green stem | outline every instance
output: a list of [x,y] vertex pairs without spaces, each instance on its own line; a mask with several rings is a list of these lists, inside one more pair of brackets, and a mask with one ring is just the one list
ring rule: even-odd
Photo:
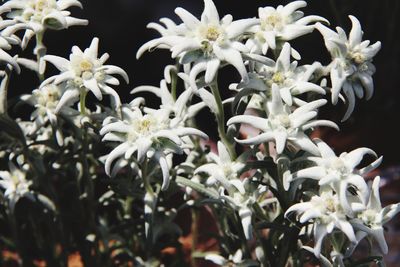
[[85,106],[86,101],[86,97],[88,92],[85,90],[83,90],[80,95],[80,109],[81,115],[86,115],[86,104]]
[[192,239],[192,245],[191,254],[192,252],[191,261],[191,266],[196,267],[197,267],[197,262],[194,256],[193,256],[196,251],[197,244],[198,240],[198,225],[199,215],[199,211],[195,209],[192,209],[192,223],[191,227]]
[[171,94],[174,100],[176,100],[177,94],[177,87],[178,77],[177,73],[179,69],[179,63],[177,59],[176,68],[176,72],[175,70],[171,71]]
[[218,113],[216,115],[218,127],[218,131],[220,138],[229,151],[230,155],[233,160],[237,157],[233,142],[230,141],[226,133],[225,128],[225,118],[223,105],[219,90],[217,83],[213,83],[211,86],[211,89],[217,105]]
[[36,46],[34,50],[35,55],[36,53],[37,58],[37,62],[39,67],[38,72],[38,77],[40,81],[40,82],[44,81],[44,73],[41,73],[40,67],[41,65],[42,57],[46,56],[47,50],[43,43],[44,32],[40,32],[36,34]]
[[5,73],[3,79],[1,83],[0,90],[0,114],[7,114],[8,107],[7,100],[8,90],[10,79],[11,79],[12,69],[8,64],[5,69]]

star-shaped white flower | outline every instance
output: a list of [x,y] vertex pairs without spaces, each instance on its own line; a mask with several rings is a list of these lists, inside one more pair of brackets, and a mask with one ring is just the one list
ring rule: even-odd
[[225,145],[220,141],[218,143],[218,155],[211,152],[206,156],[213,162],[202,165],[195,170],[195,174],[201,173],[205,173],[209,176],[206,182],[207,186],[211,186],[218,182],[225,189],[229,191],[233,191],[231,189],[237,190],[243,194],[245,193],[244,187],[240,177],[241,172],[245,166],[244,162],[238,161],[233,161]]
[[[184,91],[178,96],[174,96],[170,90],[169,87],[172,81],[171,75],[171,71],[177,72],[176,66],[170,66],[170,65],[165,68],[164,73],[165,78],[160,82],[160,87],[150,86],[146,85],[137,87],[132,90],[130,94],[134,94],[142,92],[149,92],[155,95],[160,98],[161,102],[160,108],[167,110],[174,114],[175,118],[181,118],[182,122],[184,122],[194,117],[202,108],[206,106],[205,103],[201,102],[191,105],[191,100],[194,94],[193,90],[190,89],[190,87],[185,87]],[[184,73],[180,73],[177,75],[177,79],[183,77],[185,79],[182,78],[184,82],[188,81],[187,75],[182,74]]]
[[115,175],[116,171],[111,172],[111,165],[117,158],[122,157],[129,160],[136,151],[136,161],[141,162],[145,157],[157,160],[160,165],[163,176],[163,180],[162,189],[166,189],[169,184],[169,173],[170,167],[167,162],[166,155],[172,153],[182,153],[184,148],[189,147],[183,137],[195,135],[204,138],[208,138],[206,134],[196,129],[182,126],[180,119],[170,119],[170,111],[162,109],[156,110],[150,113],[144,114],[137,108],[122,107],[122,120],[114,118],[107,118],[104,122],[100,134],[104,136],[102,141],[109,141],[121,143],[111,151],[105,162],[105,168],[107,175]]
[[272,89],[272,97],[271,101],[267,103],[268,111],[268,118],[263,118],[251,115],[241,115],[235,116],[228,120],[227,125],[242,123],[248,124],[262,131],[263,132],[254,137],[242,140],[235,140],[239,143],[249,145],[257,145],[266,142],[274,141],[276,145],[276,150],[278,154],[282,153],[285,147],[289,144],[315,155],[320,155],[317,147],[304,132],[309,129],[320,126],[329,126],[337,129],[338,127],[335,123],[325,120],[313,120],[317,115],[316,109],[326,104],[326,100],[322,99],[311,102],[300,107],[291,112],[290,107],[283,104],[278,86],[273,84]]
[[102,100],[103,94],[111,95],[115,107],[120,107],[121,103],[118,93],[109,85],[119,85],[119,80],[112,76],[113,75],[117,74],[123,77],[128,84],[129,80],[128,76],[124,70],[119,67],[111,65],[104,65],[110,56],[106,53],[99,58],[98,55],[99,38],[94,38],[91,43],[90,47],[84,50],[84,52],[75,45],[72,49],[72,53],[68,60],[58,56],[50,55],[43,56],[43,59],[53,64],[61,73],[51,77],[42,83],[41,87],[51,83],[57,84],[66,83],[67,90],[63,93],[59,102],[56,108],[56,114],[65,104],[79,100],[78,99],[81,94],[90,91],[95,95],[98,100]]
[[15,205],[20,198],[25,196],[30,193],[29,186],[33,182],[26,180],[26,172],[18,168],[10,161],[9,164],[9,171],[0,171],[0,187],[5,189],[4,196],[8,199],[10,203],[10,207],[12,210]]
[[[314,73],[320,65],[318,62],[311,65],[297,66],[297,61],[292,62],[290,61],[291,53],[291,48],[289,43],[285,43],[277,60],[270,65],[260,64],[256,63],[254,72],[249,73],[249,83],[241,83],[236,87],[240,92],[240,97],[250,94],[255,90],[266,93],[268,95],[271,90],[273,84],[277,86],[280,90],[281,97],[286,104],[290,106],[294,104],[301,105],[307,103],[295,96],[308,92],[314,92],[320,94],[325,94],[326,92],[322,87],[309,81]],[[248,91],[248,93],[241,91],[243,90]]]
[[246,44],[250,49],[252,53],[261,54],[266,54],[269,49],[277,49],[277,42],[284,41],[282,42],[289,41],[311,32],[314,30],[314,25],[308,25],[312,22],[322,21],[329,24],[327,20],[319,16],[309,16],[303,17],[303,12],[297,10],[300,8],[306,7],[307,3],[304,1],[294,1],[285,6],[279,5],[276,9],[268,6],[263,8],[258,8],[259,24],[251,28],[251,32],[255,35],[248,40]]
[[[4,51],[5,50],[10,50],[12,47],[12,45],[18,45],[20,42],[19,37],[15,36],[13,31],[9,32],[8,28],[14,25],[15,25],[16,22],[12,20],[3,20],[0,16],[0,62],[4,62],[4,63],[12,65],[13,69],[17,71],[18,74],[20,72],[20,68],[16,60],[11,55]],[[0,13],[1,15],[1,10]]]
[[243,259],[243,254],[242,250],[238,249],[233,255],[229,255],[228,259],[220,255],[220,253],[207,253],[204,258],[206,260],[210,261],[219,266],[226,266],[239,267],[237,266],[245,267],[258,266],[259,264],[258,262],[251,260],[247,260]]
[[373,182],[369,197],[369,200],[363,211],[358,214],[356,219],[352,220],[352,223],[356,229],[364,232],[374,238],[378,243],[382,253],[387,254],[388,252],[388,246],[385,239],[384,234],[384,229],[383,225],[389,221],[396,215],[400,212],[400,203],[390,205],[383,208],[382,207],[380,199],[379,187],[380,185],[380,177],[376,176]]
[[87,25],[88,21],[87,20],[75,18],[70,16],[70,12],[65,9],[75,6],[82,8],[82,4],[77,0],[9,0],[0,7],[0,13],[9,12],[7,16],[17,22],[14,26],[10,26],[8,30],[14,32],[20,29],[26,29],[22,42],[22,47],[25,48],[31,38],[36,34],[42,34],[47,29],[51,29],[58,30],[65,29],[71,26],[80,25]]
[[325,44],[331,55],[333,60],[330,66],[330,76],[332,84],[332,103],[336,105],[341,90],[346,95],[348,102],[348,107],[343,119],[344,120],[348,119],[354,109],[355,103],[355,96],[361,98],[365,97],[368,101],[372,97],[374,89],[372,76],[375,72],[375,68],[372,63],[373,57],[377,54],[381,47],[381,43],[379,41],[371,45],[369,40],[362,41],[363,32],[359,20],[353,16],[348,16],[352,22],[352,28],[348,37],[342,28],[337,27],[337,33],[317,22],[316,27],[324,37]]
[[240,37],[246,32],[249,27],[257,23],[257,19],[245,19],[234,21],[231,15],[226,15],[221,20],[215,5],[211,0],[204,0],[205,7],[200,20],[181,7],[174,10],[184,23],[179,25],[172,30],[170,28],[174,26],[169,24],[168,31],[163,30],[163,27],[159,30],[163,36],[157,39],[150,41],[142,46],[137,53],[138,58],[144,51],[156,48],[167,48],[171,50],[173,59],[178,57],[181,63],[185,64],[190,63],[194,63],[190,73],[193,89],[197,89],[195,81],[199,73],[205,71],[205,83],[211,83],[222,63],[227,63],[234,66],[240,74],[243,80],[247,81],[248,77],[242,56],[242,52],[248,52],[247,48],[239,41]]
[[285,216],[286,218],[290,213],[294,212],[301,215],[299,219],[300,223],[312,222],[314,231],[313,232],[315,244],[314,245],[314,254],[319,258],[321,250],[323,240],[327,234],[331,234],[336,229],[338,229],[344,233],[352,243],[357,243],[353,227],[347,219],[346,214],[341,205],[337,194],[333,194],[332,190],[324,190],[318,195],[313,196],[309,201],[295,204],[286,211]]
[[[28,102],[37,109],[31,114],[31,119],[34,120],[38,123],[38,126],[41,126],[45,124],[47,120],[54,126],[56,125],[57,121],[57,116],[55,111],[58,104],[65,88],[58,86],[54,84],[49,84],[37,89],[33,90],[31,94],[22,96],[21,99]],[[64,105],[58,113],[63,113],[69,116],[77,115],[79,112],[71,108],[66,105]]]
[[[316,166],[311,167],[300,170],[292,174],[293,179],[306,178],[318,180],[320,186],[329,186],[337,192],[342,206],[348,214],[354,214],[348,197],[348,190],[350,186],[355,187],[362,203],[366,203],[368,196],[368,187],[362,175],[366,174],[377,167],[382,162],[382,157],[377,157],[376,153],[370,149],[366,148],[359,148],[354,150],[349,153],[345,152],[338,156],[334,152],[327,144],[320,140],[316,140],[318,148],[320,152],[321,157],[308,157],[308,159],[316,164]],[[356,168],[367,154],[379,158],[361,170]]]

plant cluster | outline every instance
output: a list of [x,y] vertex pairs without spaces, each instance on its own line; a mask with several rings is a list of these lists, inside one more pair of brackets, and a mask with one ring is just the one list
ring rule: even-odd
[[[2,226],[0,248],[17,251],[25,267],[38,258],[28,252],[33,250],[51,266],[65,266],[69,253],[79,251],[85,266],[194,266],[198,257],[221,266],[303,266],[306,262],[319,261],[322,266],[362,266],[373,262],[383,264],[382,255],[388,252],[383,226],[400,211],[399,203],[382,207],[379,194],[380,176],[367,183],[366,176],[379,166],[382,160],[373,150],[364,147],[337,155],[327,143],[313,136],[317,127],[339,128],[335,122],[318,118],[319,109],[329,102],[335,105],[341,100],[348,106],[342,120],[347,120],[355,109],[356,99],[371,99],[374,89],[372,76],[376,70],[372,62],[382,44],[364,40],[360,22],[350,15],[352,26],[349,35],[339,26],[334,32],[325,18],[313,15],[305,16],[300,9],[306,7],[306,1],[294,1],[284,6],[259,8],[257,17],[235,20],[229,14],[221,18],[213,1],[204,0],[204,10],[199,19],[183,8],[177,8],[178,23],[166,18],[147,25],[161,36],[147,42],[138,51],[137,58],[147,51],[168,49],[175,64],[166,66],[160,86],[140,86],[132,90],[134,97],[129,104],[120,99],[117,88],[121,81],[129,82],[128,74],[118,66],[107,65],[109,54],[99,54],[99,39],[94,37],[88,48],[73,47],[68,59],[48,54],[42,37],[49,30],[61,30],[72,26],[88,24],[86,20],[73,17],[68,9],[82,6],[78,0],[9,0],[0,6],[0,60],[2,64],[0,96],[0,167],[0,218]],[[329,64],[318,62],[301,63],[301,55],[290,42],[315,30],[320,33],[331,56]],[[7,92],[12,89],[11,76],[26,70],[36,72],[38,80],[32,82],[36,89],[20,97],[15,106],[9,108]],[[192,249],[188,261],[178,239],[183,233],[176,220],[185,211],[191,212]],[[219,140],[209,140],[207,134],[197,126],[200,111],[207,109],[215,118]],[[229,81],[230,98],[222,99],[218,73],[227,66],[239,74]],[[214,235],[199,232],[197,219],[202,209],[209,213],[208,221],[219,229]],[[197,251],[198,235],[208,235],[217,240],[219,251]],[[36,41],[32,60],[7,51],[16,46],[25,49],[33,37]],[[147,106],[141,92],[153,93],[161,102],[157,108]],[[10,112],[22,105],[29,106],[30,116],[17,118]],[[360,246],[370,246],[366,257],[355,258],[352,253]],[[171,247],[175,249],[174,259],[165,259],[164,250]],[[55,76],[46,75],[53,66],[57,71]]]

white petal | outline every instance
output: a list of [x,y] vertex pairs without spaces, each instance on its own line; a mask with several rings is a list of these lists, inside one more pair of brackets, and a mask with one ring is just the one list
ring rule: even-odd
[[349,35],[349,42],[351,47],[353,47],[358,44],[361,43],[363,34],[359,20],[355,17],[350,15],[349,17],[352,23],[352,28]]
[[43,57],[43,60],[50,62],[52,64],[58,69],[63,72],[66,71],[68,71],[70,64],[70,63],[67,59],[57,56],[49,55],[47,55]]
[[78,100],[79,98],[80,93],[79,90],[75,89],[69,89],[71,90],[66,90],[60,99],[55,110],[55,114],[56,114],[61,110],[64,105],[68,105],[70,102],[74,102]]
[[201,17],[201,22],[203,23],[210,24],[219,24],[220,22],[220,18],[216,7],[212,0],[204,0],[204,10]]
[[175,9],[175,13],[179,16],[185,25],[189,30],[196,30],[200,22],[198,19],[185,9],[179,7]]
[[98,100],[102,100],[103,97],[100,89],[96,80],[96,79],[93,78],[89,80],[84,80],[84,86],[92,92]]
[[205,81],[207,84],[212,82],[218,71],[220,64],[220,60],[218,59],[213,59],[209,61],[208,60],[207,64],[205,76]]
[[268,124],[268,120],[260,117],[249,115],[240,115],[233,117],[227,121],[227,125],[242,123],[250,125],[265,132],[269,130]]
[[108,176],[110,176],[110,173],[111,165],[115,159],[123,155],[129,148],[129,144],[127,143],[122,143],[112,150],[108,156],[105,162],[105,171]]
[[257,145],[262,143],[271,141],[275,139],[275,137],[274,133],[270,132],[267,132],[254,137],[243,140],[240,140],[235,138],[235,141],[241,144],[250,145]]
[[275,131],[274,134],[276,145],[276,150],[278,154],[281,154],[283,151],[285,147],[287,139],[288,136],[286,131]]

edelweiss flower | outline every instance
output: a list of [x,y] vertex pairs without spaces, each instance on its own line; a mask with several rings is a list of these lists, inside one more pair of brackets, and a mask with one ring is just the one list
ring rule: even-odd
[[392,219],[396,214],[400,212],[400,203],[390,205],[382,209],[379,192],[380,178],[378,175],[373,181],[368,203],[363,211],[359,213],[352,223],[356,229],[363,231],[374,238],[378,243],[382,253],[387,254],[388,252],[388,247],[384,235],[384,230],[383,225]]
[[349,186],[352,186],[356,188],[363,203],[367,202],[368,194],[368,187],[362,175],[376,168],[382,162],[382,156],[367,166],[359,170],[356,168],[367,153],[375,157],[377,157],[376,153],[370,149],[366,148],[358,148],[348,153],[344,152],[338,158],[332,149],[325,143],[317,139],[317,144],[321,157],[308,157],[308,159],[314,162],[317,166],[310,167],[296,172],[292,174],[293,179],[304,178],[319,180],[319,186],[324,186],[329,185],[338,193],[341,204],[348,214],[352,214],[353,212],[347,197]]
[[291,112],[289,106],[283,104],[279,89],[274,83],[272,86],[272,100],[267,104],[268,108],[268,119],[250,115],[241,115],[233,117],[226,123],[229,125],[239,123],[246,123],[262,131],[262,133],[257,136],[243,140],[236,140],[238,143],[250,145],[257,145],[266,142],[274,141],[276,145],[277,154],[281,154],[288,143],[315,155],[319,155],[318,149],[316,146],[304,132],[305,131],[311,128],[319,126],[327,126],[335,128],[338,128],[336,124],[330,121],[324,120],[311,120],[317,116],[316,109],[324,105],[327,101],[323,99],[317,100],[302,106]]
[[212,262],[217,265],[222,266],[241,266],[245,267],[256,266],[260,265],[256,262],[252,260],[244,260],[243,257],[243,253],[239,248],[233,255],[229,255],[229,257],[225,258],[218,253],[207,253],[204,259]]
[[[37,89],[33,90],[32,95],[25,95],[20,98],[25,101],[34,106],[37,109],[31,114],[31,119],[36,121],[39,127],[43,125],[48,119],[54,127],[55,124],[56,126],[57,118],[55,110],[65,89],[54,84],[49,84]],[[68,105],[64,105],[59,112],[68,115],[68,116],[77,115],[77,111],[73,109],[68,107]]]
[[362,41],[363,32],[359,21],[354,16],[348,16],[352,22],[352,28],[348,38],[343,28],[337,27],[337,33],[318,23],[316,24],[316,28],[320,31],[324,38],[326,47],[331,54],[333,61],[330,66],[331,69],[330,74],[332,85],[332,103],[336,105],[340,93],[342,89],[349,103],[345,114],[343,120],[348,119],[354,109],[355,103],[355,96],[362,99],[364,95],[363,87],[365,90],[365,97],[368,101],[372,97],[374,88],[372,76],[375,72],[375,68],[372,62],[373,58],[381,48],[381,44],[379,41],[370,46],[370,40]]
[[44,56],[43,59],[51,63],[62,72],[58,75],[52,76],[42,83],[41,87],[42,87],[50,83],[59,84],[66,82],[66,87],[67,89],[63,94],[56,108],[56,114],[65,104],[79,100],[78,99],[81,94],[90,91],[95,95],[98,100],[102,100],[102,94],[110,94],[114,103],[115,107],[120,107],[121,103],[119,96],[115,90],[108,85],[119,85],[119,81],[111,75],[117,74],[123,77],[128,84],[129,78],[125,71],[119,67],[111,65],[103,65],[108,60],[109,56],[106,52],[98,59],[98,46],[99,40],[98,38],[94,38],[91,43],[90,47],[83,52],[76,46],[73,47],[69,60],[57,56],[49,55]]
[[234,66],[241,75],[242,79],[247,81],[248,77],[241,53],[247,52],[247,48],[239,41],[241,35],[251,26],[257,23],[257,19],[243,19],[234,22],[231,15],[227,15],[220,20],[218,12],[214,4],[211,0],[204,0],[205,7],[200,20],[199,20],[183,8],[178,8],[174,11],[181,19],[184,23],[177,27],[169,26],[167,31],[154,27],[161,32],[163,36],[147,43],[142,46],[137,53],[137,57],[140,57],[143,52],[155,48],[170,48],[173,58],[178,57],[183,64],[190,63],[194,63],[193,67],[190,74],[194,90],[196,89],[195,82],[196,77],[200,72],[205,71],[205,82],[208,83],[212,82],[221,64],[225,62]]
[[[267,192],[267,187],[251,181],[250,178],[246,178],[241,181],[239,180],[235,186],[236,190],[226,190],[229,194],[225,194],[225,188],[221,188],[219,191],[221,199],[222,199],[235,210],[238,211],[238,215],[239,215],[246,239],[250,240],[252,237],[253,224],[252,223],[253,210],[252,207],[254,203],[258,203],[260,196]],[[239,185],[239,181],[241,183],[241,185]],[[242,188],[239,191],[238,188]]]
[[[200,103],[188,106],[188,101],[189,103],[193,95],[193,90],[187,88],[177,97],[172,95],[172,93],[168,87],[168,84],[171,84],[171,77],[170,72],[178,70],[173,66],[167,66],[164,71],[165,79],[161,80],[160,87],[150,86],[139,86],[132,90],[131,94],[142,92],[148,92],[152,93],[161,99],[161,103],[160,108],[167,110],[174,114],[175,118],[181,118],[182,122],[194,117],[205,105],[205,103],[201,102]],[[184,73],[179,73],[178,77],[183,77]]]
[[10,203],[10,207],[12,210],[19,199],[24,196],[29,195],[29,186],[31,185],[31,181],[26,180],[26,172],[22,170],[17,168],[13,163],[9,162],[9,171],[0,171],[0,187],[5,189],[4,196],[9,199]]
[[42,34],[47,29],[59,30],[67,28],[71,26],[80,25],[87,25],[89,21],[76,18],[70,16],[70,12],[66,10],[70,7],[75,6],[82,8],[82,4],[77,0],[9,0],[0,7],[0,13],[9,12],[7,16],[17,22],[15,25],[8,27],[8,31],[14,32],[20,29],[26,29],[22,43],[22,47],[25,48],[30,39],[36,34]]
[[240,92],[243,90],[247,90],[250,95],[254,89],[258,91],[269,93],[274,83],[280,90],[281,97],[286,104],[290,106],[294,103],[301,106],[306,102],[294,96],[309,92],[315,92],[321,94],[326,94],[325,90],[321,87],[313,83],[309,82],[313,74],[320,64],[316,62],[312,65],[297,67],[297,61],[290,63],[290,53],[291,49],[289,43],[285,43],[277,60],[274,64],[270,66],[263,64],[256,64],[254,73],[249,74],[249,83],[242,83],[237,86],[237,89],[242,90],[239,92],[242,98],[247,92]]
[[301,36],[309,33],[314,30],[314,25],[307,25],[313,22],[320,21],[327,23],[329,23],[327,20],[319,16],[309,16],[303,17],[303,12],[296,10],[308,5],[305,1],[294,1],[285,6],[280,5],[276,8],[270,7],[259,8],[258,13],[260,21],[258,25],[252,27],[250,32],[254,33],[254,36],[248,40],[246,44],[250,49],[251,53],[266,54],[269,48],[276,49],[277,45],[277,42],[283,41],[289,41]]
[[218,155],[211,153],[208,154],[209,159],[215,163],[207,163],[199,167],[195,170],[195,174],[201,173],[205,173],[209,175],[206,184],[210,186],[218,182],[223,186],[226,190],[231,191],[232,187],[237,188],[234,190],[237,190],[243,194],[246,193],[242,182],[240,178],[240,173],[246,165],[242,162],[238,161],[232,161],[231,157],[227,149],[223,143],[220,140],[218,143]]
[[[11,33],[8,33],[4,32],[6,28],[11,26],[16,23],[15,22],[11,20],[3,20],[0,16],[0,31],[1,29],[0,36],[0,62],[4,62],[4,63],[12,65],[15,70],[19,73],[20,72],[20,68],[15,59],[10,55],[6,52],[3,50],[9,50],[13,47],[11,46],[14,45],[19,44],[19,40],[16,36]],[[1,10],[0,13],[1,15]]]
[[314,247],[314,254],[318,257],[320,256],[321,248],[323,240],[327,234],[331,234],[335,228],[341,230],[348,238],[351,242],[356,243],[356,237],[352,225],[347,221],[346,214],[340,204],[339,199],[337,194],[333,194],[331,190],[326,191],[322,191],[319,196],[317,195],[312,197],[310,201],[295,204],[286,211],[285,216],[286,218],[291,212],[295,212],[298,214],[302,214],[299,219],[300,223],[305,223],[313,220],[314,238],[315,242]]
[[123,106],[122,110],[123,120],[110,118],[106,120],[99,134],[104,135],[103,141],[111,141],[120,143],[107,157],[105,164],[106,173],[110,175],[111,164],[119,157],[123,156],[128,160],[136,152],[137,161],[140,162],[146,157],[155,159],[159,162],[163,175],[163,181],[162,188],[167,189],[169,182],[169,167],[167,162],[166,155],[172,153],[182,153],[183,149],[187,145],[182,137],[193,135],[199,136],[203,138],[209,138],[204,133],[196,129],[181,126],[181,119],[170,119],[170,111],[162,109],[156,110],[152,113],[144,114],[137,108],[131,109]]

